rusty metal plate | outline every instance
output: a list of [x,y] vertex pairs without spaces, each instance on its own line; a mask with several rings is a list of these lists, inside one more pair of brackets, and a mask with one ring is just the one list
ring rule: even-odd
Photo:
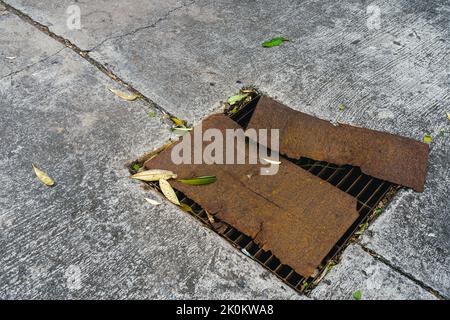
[[[290,266],[306,278],[311,275],[341,237],[358,218],[356,199],[306,171],[287,160],[283,159],[277,174],[270,176],[259,175],[262,165],[240,164],[187,164],[175,165],[170,158],[173,146],[161,152],[157,157],[146,162],[145,167],[149,169],[164,169],[174,171],[182,178],[210,175],[217,176],[218,181],[210,185],[196,186],[188,185],[172,180],[172,186],[200,205],[214,216],[254,239],[255,242],[265,250],[270,250],[281,262]],[[224,115],[214,115],[202,121],[203,129],[215,128],[223,132],[227,129],[238,129],[239,125]],[[246,159],[251,150],[247,146]],[[196,135],[197,126],[190,135]],[[235,147],[235,152],[243,152]]]
[[346,164],[360,167],[363,172],[371,176],[405,186],[410,187],[419,192],[423,192],[426,177],[429,148],[427,144],[411,139],[387,133],[352,126],[343,124],[335,125],[331,123],[291,109],[267,97],[261,97],[251,119],[248,128],[263,129],[280,129],[280,153],[294,159],[305,157],[317,160],[324,161],[340,165]]

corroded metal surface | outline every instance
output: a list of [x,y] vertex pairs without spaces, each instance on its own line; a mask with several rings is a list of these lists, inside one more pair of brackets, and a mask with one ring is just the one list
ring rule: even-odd
[[411,139],[387,133],[341,124],[335,126],[331,123],[291,109],[267,97],[262,97],[259,101],[248,127],[258,129],[280,129],[280,153],[292,158],[297,159],[303,156],[314,159],[342,165],[347,164],[360,167],[363,172],[374,177],[412,188],[419,192],[423,192],[426,176],[429,148],[427,144]]
[[[195,177],[209,175],[217,176],[217,182],[209,185],[198,186],[186,185],[171,179],[172,186],[182,192],[216,217],[251,237],[265,250],[269,250],[285,264],[289,265],[303,276],[310,276],[339,239],[348,229],[357,218],[356,202],[354,198],[295,165],[288,160],[282,159],[278,174],[270,176],[259,175],[262,165],[241,164],[229,165],[184,164],[176,166],[171,159],[172,146],[158,155],[157,157],[146,162],[145,167],[149,169],[165,169],[175,171],[180,178]],[[207,128],[216,128],[222,131],[239,128],[235,122],[223,115],[214,115],[203,121],[203,131]],[[193,136],[198,128],[197,126],[190,135]],[[250,149],[246,148],[246,159]],[[235,152],[244,152],[235,148]]]

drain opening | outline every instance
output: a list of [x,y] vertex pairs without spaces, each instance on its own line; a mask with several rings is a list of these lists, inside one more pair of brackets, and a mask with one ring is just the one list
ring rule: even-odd
[[[288,265],[284,264],[270,251],[266,251],[261,248],[248,236],[223,221],[218,221],[212,226],[205,211],[201,206],[178,190],[176,190],[177,195],[181,202],[189,206],[192,210],[191,214],[197,218],[245,254],[249,256],[275,275],[292,288],[301,293],[307,293],[319,282],[327,270],[327,266],[335,262],[341,252],[349,243],[363,224],[369,221],[375,216],[374,211],[381,202],[385,203],[398,191],[398,185],[363,174],[359,168],[348,165],[336,165],[303,157],[299,159],[288,159],[293,163],[312,174],[333,185],[357,199],[357,210],[359,215],[357,219],[347,231],[337,242],[319,266],[313,276],[305,278]],[[227,115],[245,129],[250,120],[258,102],[259,96],[255,96],[252,100],[241,107],[238,111]],[[155,189],[159,191],[158,183],[148,183]]]

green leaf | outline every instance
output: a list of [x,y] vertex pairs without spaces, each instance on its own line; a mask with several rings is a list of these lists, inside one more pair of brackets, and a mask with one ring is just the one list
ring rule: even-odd
[[151,118],[154,118],[156,116],[156,112],[152,111],[150,112],[148,112],[148,116]]
[[380,208],[376,208],[378,209],[374,209],[376,210],[374,211],[376,215],[380,215],[382,213],[382,209]]
[[217,177],[215,176],[205,176],[196,178],[188,179],[179,179],[178,181],[186,184],[195,185],[204,185],[214,183],[217,179]]
[[289,41],[290,40],[283,37],[277,37],[262,43],[262,46],[266,48],[270,48],[273,47],[278,46],[284,42],[287,41]]
[[239,95],[235,95],[231,97],[227,100],[227,102],[229,105],[233,105],[238,102],[242,101],[244,99],[249,95],[247,94],[237,94]]
[[354,291],[353,298],[356,300],[361,300],[362,294],[360,290],[359,290],[355,292]]
[[339,110],[342,111],[343,111],[347,108],[346,107],[345,105],[341,105],[340,107],[339,105]]
[[131,167],[131,168],[133,171],[137,171],[142,167],[138,164],[133,164]]

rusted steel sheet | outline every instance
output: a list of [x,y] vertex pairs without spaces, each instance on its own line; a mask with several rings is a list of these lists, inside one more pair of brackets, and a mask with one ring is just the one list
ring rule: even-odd
[[267,97],[262,97],[259,102],[247,128],[263,129],[280,129],[280,153],[296,160],[303,156],[316,160],[324,161],[340,165],[347,164],[360,167],[363,172],[374,177],[405,186],[410,187],[419,192],[423,192],[426,177],[429,148],[427,144],[411,139],[387,133],[352,126],[343,124],[335,125],[331,123],[291,109]]
[[[172,146],[144,164],[147,169],[166,169],[177,173],[180,178],[186,178],[213,175],[217,176],[217,181],[211,185],[193,186],[180,183],[175,180],[170,181],[173,187],[181,191],[213,215],[254,239],[257,244],[270,251],[283,263],[290,266],[303,276],[310,276],[341,237],[358,217],[355,199],[317,177],[296,166],[287,160],[282,159],[277,175],[267,176],[260,175],[260,168],[268,165],[232,164],[195,165],[191,164],[175,165],[171,159]],[[203,129],[216,128],[222,131],[239,128],[235,122],[223,115],[214,115],[203,121]],[[198,129],[197,126],[190,135],[193,136]],[[247,145],[246,154],[247,160],[249,149]],[[239,152],[236,147],[234,152]]]

